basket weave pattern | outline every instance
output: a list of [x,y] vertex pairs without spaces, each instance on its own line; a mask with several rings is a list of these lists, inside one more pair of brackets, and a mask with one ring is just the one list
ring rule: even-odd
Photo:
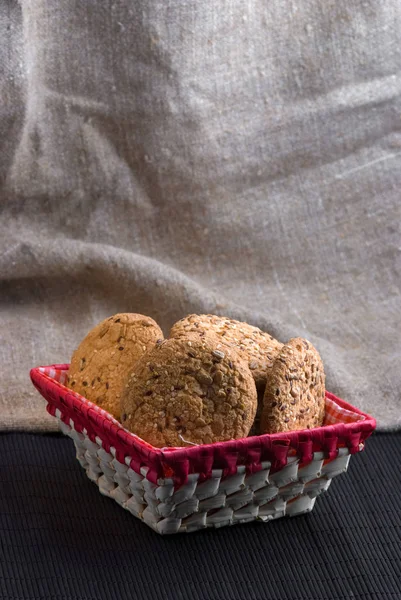
[[64,386],[68,365],[55,365],[31,370],[31,377],[34,384],[48,402],[47,410],[59,420],[60,430],[74,440],[77,458],[90,480],[98,485],[100,492],[116,501],[161,534],[189,532],[208,527],[217,527],[256,520],[264,522],[285,516],[293,516],[312,511],[317,495],[327,490],[333,477],[347,470],[351,454],[362,450],[365,441],[375,427],[375,420],[330,394],[326,397],[327,422],[331,424],[311,430],[281,434],[266,435],[197,447],[174,449],[156,449],[125,429],[107,413]]

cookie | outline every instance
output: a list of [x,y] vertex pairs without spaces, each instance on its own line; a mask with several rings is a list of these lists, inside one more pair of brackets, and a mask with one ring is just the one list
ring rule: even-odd
[[255,436],[260,435],[261,413],[262,415],[263,405],[264,393],[264,389],[257,389],[257,409],[254,421],[251,429],[248,436]]
[[264,398],[261,422],[261,433],[272,433],[313,428],[323,425],[325,410],[325,377],[323,364],[319,354],[312,344],[303,338],[294,338],[284,345],[275,361],[266,386]]
[[157,345],[134,365],[121,404],[122,412],[121,421],[126,428],[156,447],[175,446],[186,446],[188,442],[196,444],[205,444],[245,437],[249,432],[256,414],[257,398],[255,383],[246,362],[241,359],[234,349],[222,346],[214,334],[201,336],[190,333],[183,337],[168,339]]
[[116,419],[120,419],[120,401],[122,390],[134,363],[154,346],[159,339],[163,339],[163,333],[155,321],[149,317],[132,313],[121,313],[108,318],[100,323],[91,330],[77,348],[72,357],[69,373],[68,387],[112,414]]
[[170,337],[178,337],[189,332],[204,331],[214,332],[221,337],[221,341],[229,346],[234,347],[243,359],[247,361],[255,381],[258,390],[264,390],[269,372],[277,355],[283,345],[270,335],[251,325],[231,319],[214,315],[198,315],[192,314],[178,321],[171,329]]

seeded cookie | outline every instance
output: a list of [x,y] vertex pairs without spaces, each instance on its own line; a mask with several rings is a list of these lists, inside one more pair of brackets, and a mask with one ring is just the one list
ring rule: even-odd
[[121,421],[126,428],[156,447],[173,446],[186,446],[188,441],[197,445],[245,437],[249,432],[255,416],[257,401],[256,387],[248,366],[232,348],[222,347],[217,338],[206,334],[202,337],[190,333],[183,337],[168,339],[159,344],[135,364],[121,402],[122,413]]
[[302,338],[294,338],[284,345],[275,361],[266,386],[261,422],[261,433],[272,433],[317,427],[323,424],[325,409],[325,377],[323,364],[319,354],[310,342]]
[[91,330],[77,348],[72,357],[69,373],[68,387],[77,392],[107,411],[117,419],[120,419],[120,399],[123,387],[134,363],[145,353],[153,347],[157,340],[163,339],[163,333],[155,321],[149,317],[132,313],[121,313],[108,318],[100,323]]
[[247,360],[258,390],[264,390],[268,374],[278,353],[283,345],[270,335],[251,325],[231,319],[214,315],[200,315],[192,314],[178,321],[171,329],[170,337],[178,337],[189,332],[211,331],[220,336],[222,342],[235,348],[242,357]]
[[261,414],[262,414],[264,394],[264,389],[257,389],[257,409],[254,421],[251,429],[248,436],[255,436],[260,435]]

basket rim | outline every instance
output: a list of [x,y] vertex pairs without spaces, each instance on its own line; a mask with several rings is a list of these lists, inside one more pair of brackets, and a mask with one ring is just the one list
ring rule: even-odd
[[144,467],[148,467],[146,478],[155,483],[162,479],[172,477],[177,485],[182,485],[190,472],[200,472],[204,476],[219,464],[227,476],[235,472],[237,464],[245,464],[251,473],[261,469],[261,462],[271,461],[273,471],[285,466],[290,449],[295,450],[302,462],[309,462],[313,456],[313,451],[323,451],[331,460],[337,456],[339,447],[347,445],[351,454],[362,450],[364,442],[376,428],[376,420],[371,416],[331,393],[326,391],[326,397],[345,409],[364,417],[364,419],[353,423],[342,423],[282,433],[267,434],[197,446],[174,448],[156,448],[127,430],[107,412],[51,377],[44,371],[50,369],[67,371],[70,365],[65,363],[31,368],[30,375],[32,382],[39,392],[48,401],[47,410],[52,416],[56,416],[56,410],[60,410],[62,421],[69,425],[71,419],[74,423],[74,428],[79,432],[85,429],[89,438],[95,442],[98,436],[107,452],[114,447],[116,459],[125,465],[127,456],[131,458],[130,466],[138,472]]

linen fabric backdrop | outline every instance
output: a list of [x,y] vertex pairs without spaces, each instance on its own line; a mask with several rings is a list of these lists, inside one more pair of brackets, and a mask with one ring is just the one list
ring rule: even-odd
[[66,361],[85,333],[100,320],[118,311],[144,312],[157,320],[166,333],[176,319],[192,312],[212,312],[248,321],[284,341],[295,336],[306,336],[320,351],[326,366],[328,389],[376,417],[381,430],[401,427],[400,315],[401,217],[401,3],[397,0],[95,0],[2,0],[0,7],[0,304],[0,427],[4,429],[50,430],[57,426],[29,381],[30,367]]

